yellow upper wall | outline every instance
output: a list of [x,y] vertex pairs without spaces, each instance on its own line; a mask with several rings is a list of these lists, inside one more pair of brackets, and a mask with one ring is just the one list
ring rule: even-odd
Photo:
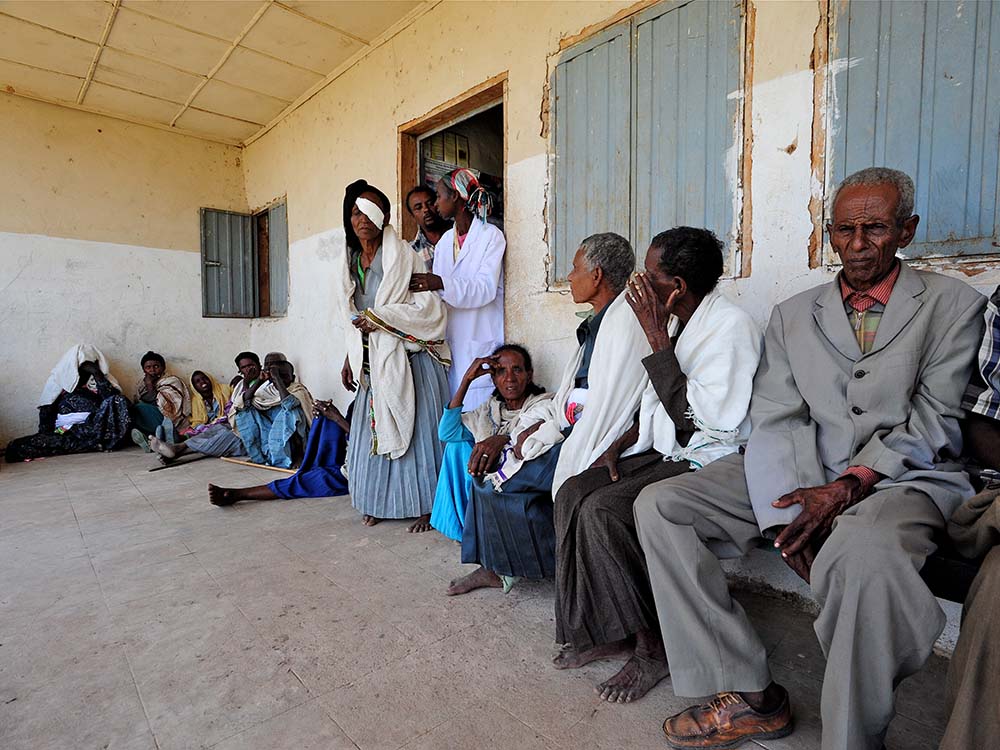
[[4,138],[0,138],[0,161],[4,166],[5,179],[0,180],[0,231],[198,252],[200,248],[198,208],[207,207],[243,211],[247,209],[240,149],[10,95],[0,92],[0,121]]
[[443,2],[376,50],[243,151],[249,204],[259,206],[287,191],[290,239],[294,241],[339,225],[344,186],[361,176],[382,188],[397,201],[397,127],[498,74],[508,71],[507,166],[545,152],[546,140],[541,137],[541,108],[547,73],[546,59],[559,49],[560,39],[602,22],[637,3],[596,1],[586,2]]

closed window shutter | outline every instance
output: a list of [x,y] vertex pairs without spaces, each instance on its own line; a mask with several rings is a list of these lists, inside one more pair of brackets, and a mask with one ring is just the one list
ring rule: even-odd
[[900,252],[906,257],[940,257],[997,253],[1000,224],[997,183],[1000,172],[1000,4],[993,2],[867,0],[863,2],[835,1],[831,9],[831,87],[829,93],[830,183],[833,187],[853,172],[873,165],[902,169],[916,181],[915,212],[922,216],[914,242]]
[[252,217],[248,215],[211,209],[201,209],[201,244],[203,317],[255,317],[257,309],[257,278],[256,257],[252,233]]
[[560,60],[554,72],[555,154],[553,201],[550,205],[552,229],[553,266],[549,276],[554,281],[564,280],[571,269],[573,257],[582,240],[592,233],[612,231],[628,236],[630,220],[630,115],[631,97],[629,24],[623,24],[605,31],[572,50]]
[[287,312],[289,296],[289,255],[286,205],[281,203],[271,207],[268,211],[268,251],[270,302],[269,311],[271,316],[284,316]]
[[742,139],[740,93],[742,19],[740,2],[727,1],[691,2],[665,11],[656,6],[636,18],[634,57],[635,80],[633,242],[641,258],[655,233],[680,225],[708,228],[729,246],[737,239],[736,200]]

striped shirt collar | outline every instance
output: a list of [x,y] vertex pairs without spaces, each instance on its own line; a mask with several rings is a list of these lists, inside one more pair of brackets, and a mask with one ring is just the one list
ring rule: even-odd
[[869,290],[859,292],[851,288],[846,281],[842,270],[839,276],[840,289],[842,298],[846,303],[852,296],[855,300],[868,298],[872,301],[863,307],[866,309],[876,302],[883,305],[887,304],[900,273],[901,265],[897,258],[893,270],[881,281]]

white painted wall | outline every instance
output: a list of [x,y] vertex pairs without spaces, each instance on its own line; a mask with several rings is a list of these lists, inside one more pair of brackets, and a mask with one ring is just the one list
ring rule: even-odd
[[142,372],[137,358],[151,348],[165,356],[170,371],[186,379],[194,369],[203,369],[227,381],[235,374],[234,355],[244,347],[249,333],[248,320],[202,319],[198,254],[118,244],[2,232],[0,238],[0,348],[4,362],[0,385],[0,443],[37,430],[37,400],[52,367],[71,345],[83,342],[94,344],[108,356],[113,373],[131,398]]

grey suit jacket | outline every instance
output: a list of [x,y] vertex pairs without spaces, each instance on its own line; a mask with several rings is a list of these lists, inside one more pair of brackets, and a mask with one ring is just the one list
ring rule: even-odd
[[901,261],[901,271],[884,312],[870,353],[862,354],[844,309],[838,280],[806,291],[776,306],[766,331],[763,357],[755,379],[750,411],[752,430],[747,447],[745,470],[751,500],[761,531],[792,521],[801,508],[774,509],[770,504],[788,491],[832,482],[850,465],[868,466],[885,477],[876,487],[906,484],[931,496],[946,519],[973,490],[957,458],[961,451],[961,397],[968,382],[982,334],[985,297],[961,281],[930,272],[916,271]]

